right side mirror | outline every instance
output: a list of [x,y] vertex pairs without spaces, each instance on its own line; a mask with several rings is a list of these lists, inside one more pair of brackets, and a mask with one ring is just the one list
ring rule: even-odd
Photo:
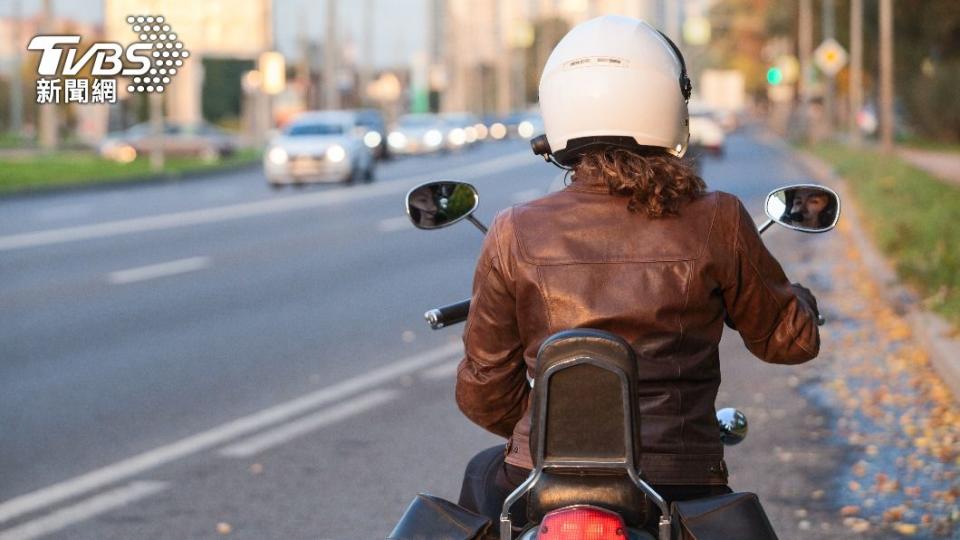
[[826,232],[834,228],[839,220],[840,212],[840,198],[834,191],[823,186],[812,184],[797,184],[777,189],[768,195],[765,205],[765,213],[773,221],[788,228],[809,233],[819,233]]
[[407,213],[414,226],[421,229],[435,229],[448,226],[466,218],[472,214],[479,204],[479,197],[475,188],[467,183],[448,181],[426,183],[415,187],[408,193],[406,200],[407,206]]

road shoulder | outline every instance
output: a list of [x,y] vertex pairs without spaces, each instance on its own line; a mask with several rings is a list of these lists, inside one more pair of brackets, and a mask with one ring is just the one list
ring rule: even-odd
[[884,297],[909,322],[913,335],[917,336],[928,352],[932,365],[952,392],[955,400],[960,401],[960,358],[956,353],[960,348],[960,339],[951,336],[951,325],[939,315],[923,309],[917,300],[915,294],[899,282],[891,264],[868,239],[860,217],[860,210],[844,178],[840,176],[830,164],[806,151],[794,150],[797,161],[817,180],[837,189],[843,201],[843,219],[852,224],[848,232],[863,256],[864,266],[875,281],[881,285],[880,290]]

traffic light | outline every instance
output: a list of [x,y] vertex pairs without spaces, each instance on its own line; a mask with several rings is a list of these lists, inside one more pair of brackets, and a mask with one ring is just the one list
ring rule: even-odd
[[768,69],[766,74],[767,82],[771,85],[775,86],[779,85],[783,82],[784,78],[783,70],[780,67],[774,66]]

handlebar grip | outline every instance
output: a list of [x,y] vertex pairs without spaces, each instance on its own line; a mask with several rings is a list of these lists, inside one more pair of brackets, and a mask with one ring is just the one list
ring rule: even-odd
[[423,316],[432,329],[436,330],[451,325],[463,322],[467,319],[470,305],[470,298],[463,301],[435,308],[428,311]]

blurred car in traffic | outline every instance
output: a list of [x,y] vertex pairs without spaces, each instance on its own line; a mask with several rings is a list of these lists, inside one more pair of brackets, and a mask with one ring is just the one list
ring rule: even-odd
[[538,113],[528,113],[522,116],[516,127],[516,135],[524,139],[528,140],[537,135],[545,133],[542,116]]
[[233,154],[237,148],[236,139],[224,131],[208,123],[191,124],[165,123],[162,127],[162,135],[155,135],[149,122],[134,125],[125,130],[110,134],[99,144],[98,153],[104,158],[124,163],[131,162],[137,158],[147,155],[153,150],[159,148],[167,157],[197,157],[209,161],[213,161]]
[[445,137],[445,126],[440,117],[434,114],[420,113],[402,115],[399,119],[395,127],[388,135],[388,142],[391,152],[397,154],[414,155],[435,152],[443,149]]
[[375,158],[379,160],[390,159],[390,150],[387,140],[387,133],[386,124],[382,112],[376,109],[359,109],[354,112],[356,125],[362,128],[362,136],[364,144],[373,151]]
[[502,118],[499,122],[506,130],[505,136],[510,138],[519,137],[525,139],[529,139],[536,135],[544,132],[542,116],[536,110],[529,110],[525,111],[515,111]]
[[375,163],[373,153],[357,129],[355,113],[348,111],[308,111],[294,118],[286,127],[281,134],[270,142],[263,157],[264,173],[272,187],[321,182],[340,182],[353,183],[373,181]]
[[698,148],[707,153],[719,157],[724,154],[725,138],[725,132],[711,110],[697,107],[689,109],[689,123],[690,137],[689,144],[691,148]]
[[495,140],[501,140],[507,137],[508,129],[502,118],[494,115],[485,115],[482,120],[482,124],[486,127],[490,139]]
[[479,119],[476,115],[466,112],[456,112],[452,113],[446,113],[441,116],[446,129],[445,136],[445,147],[449,150],[455,150],[470,147],[480,140],[478,127]]

